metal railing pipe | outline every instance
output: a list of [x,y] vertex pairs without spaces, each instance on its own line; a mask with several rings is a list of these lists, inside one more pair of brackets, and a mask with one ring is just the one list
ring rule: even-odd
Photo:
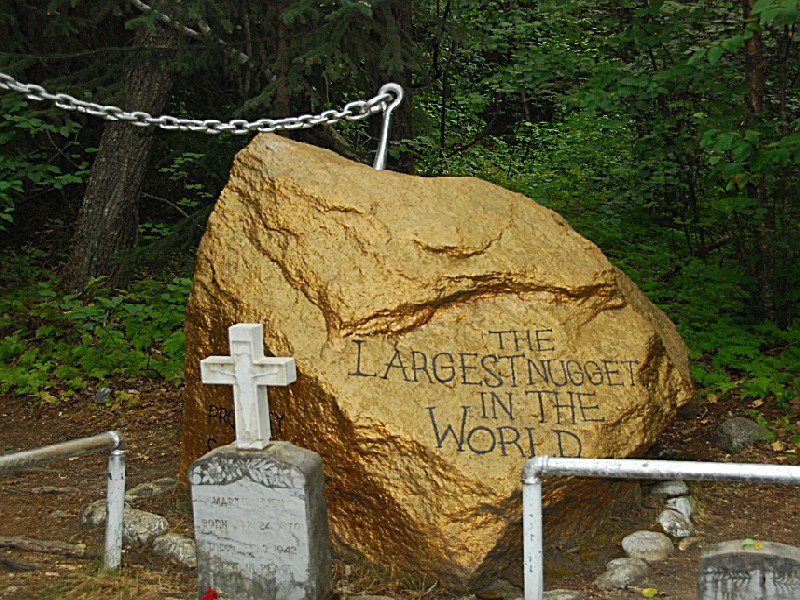
[[115,449],[124,445],[121,435],[115,431],[108,431],[91,437],[77,439],[33,449],[0,456],[0,474],[17,472],[43,464],[95,452]]
[[541,456],[527,460],[522,472],[523,488],[523,560],[524,566],[525,600],[541,600],[544,592],[543,571],[542,478],[549,475],[617,479],[629,479],[729,481],[742,481],[750,483],[771,483],[800,485],[800,467],[769,464],[697,462],[693,461],[670,461],[639,459],[596,459],[556,458]]
[[42,447],[35,449],[0,456],[0,474],[18,472],[40,465],[89,453],[109,450],[107,490],[106,501],[106,520],[104,565],[107,570],[116,570],[121,562],[125,489],[125,457],[124,440],[117,431],[108,431],[97,435]]
[[800,484],[800,467],[795,466],[742,463],[725,463],[636,459],[595,459],[557,458],[542,456],[533,458],[526,462],[523,472],[523,482],[531,477],[543,477],[549,475],[589,477],[620,479],[648,479],[663,480],[667,479],[745,481],[752,483],[773,483]]

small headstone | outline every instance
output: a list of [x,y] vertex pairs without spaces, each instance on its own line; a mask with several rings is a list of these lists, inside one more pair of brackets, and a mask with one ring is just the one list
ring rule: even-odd
[[201,362],[204,381],[234,385],[237,443],[216,448],[192,464],[189,470],[194,521],[199,598],[211,587],[222,597],[241,600],[326,600],[331,592],[330,546],[322,464],[319,455],[286,442],[270,442],[269,413],[266,385],[286,385],[296,379],[294,361],[290,358],[264,358],[262,346],[262,325],[240,324],[229,328],[232,357],[211,357]]
[[701,553],[698,582],[698,600],[797,600],[800,596],[800,548],[784,544],[769,542],[754,542],[750,540],[733,540],[706,547]]
[[232,445],[219,447],[194,463],[189,472],[193,505],[199,593],[200,598],[209,585],[220,594],[239,600],[313,600],[327,598],[331,588],[330,555],[322,462],[317,454],[285,442],[273,442],[263,451],[239,451]]

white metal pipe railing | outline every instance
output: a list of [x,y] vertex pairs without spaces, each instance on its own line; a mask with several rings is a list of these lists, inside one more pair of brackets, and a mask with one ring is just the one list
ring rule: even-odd
[[525,600],[542,600],[544,591],[543,576],[542,478],[547,475],[621,479],[690,480],[741,481],[751,483],[775,483],[800,485],[800,467],[794,466],[739,463],[725,463],[631,459],[595,459],[555,458],[544,456],[528,459],[523,469],[523,547]]
[[17,472],[36,466],[89,453],[109,450],[106,508],[106,520],[104,566],[109,570],[114,570],[119,566],[121,561],[125,483],[125,457],[124,440],[117,431],[109,431],[90,437],[77,439],[20,452],[0,456],[0,474]]

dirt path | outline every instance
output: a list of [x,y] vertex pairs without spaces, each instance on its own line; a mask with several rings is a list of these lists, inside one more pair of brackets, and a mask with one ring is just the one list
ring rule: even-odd
[[[121,576],[102,575],[98,558],[103,545],[103,529],[82,530],[77,522],[81,510],[90,502],[104,498],[107,455],[98,453],[37,468],[25,473],[0,476],[0,547],[3,537],[21,536],[86,545],[89,558],[71,558],[63,555],[0,548],[0,597],[16,598],[129,598],[139,600],[189,599],[195,592],[195,571],[143,552],[125,551]],[[136,405],[97,405],[86,397],[55,405],[35,405],[25,398],[6,397],[0,405],[0,452],[11,452],[90,435],[112,429],[125,432],[128,442],[127,487],[177,473],[179,460],[180,390],[136,380],[117,381],[116,389],[135,388],[140,402]],[[546,583],[546,588],[561,587],[586,590],[587,597],[605,599],[641,598],[641,587],[656,587],[660,598],[691,600],[696,597],[698,545],[654,566],[649,576],[635,589],[602,593],[593,588],[591,581],[604,570],[604,559],[623,555],[617,543],[627,532],[650,525],[662,507],[645,497],[633,510],[612,520],[578,545],[557,550],[554,557],[572,576]],[[800,545],[800,494],[797,489],[782,486],[708,483],[691,485],[699,507],[694,521],[705,544],[744,537]],[[673,459],[800,464],[796,447],[788,443],[780,453],[765,445],[729,458],[708,444],[717,425],[739,408],[732,402],[708,405],[690,420],[677,420],[650,454]],[[382,593],[399,598],[458,598],[443,591],[426,593],[430,580],[415,591],[402,587],[400,579],[358,566],[335,562],[336,583],[357,592]],[[174,493],[145,503],[142,508],[168,517],[172,531],[192,535],[188,516],[177,511]]]

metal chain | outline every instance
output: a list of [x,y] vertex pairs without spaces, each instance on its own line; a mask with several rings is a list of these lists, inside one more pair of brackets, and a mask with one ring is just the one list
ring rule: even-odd
[[387,84],[381,87],[378,94],[369,100],[361,100],[347,103],[341,111],[330,109],[316,115],[306,114],[296,117],[277,119],[260,119],[253,121],[235,119],[227,122],[211,119],[201,120],[180,118],[167,115],[154,117],[148,113],[138,111],[128,112],[112,105],[103,105],[82,101],[64,93],[51,94],[39,85],[22,83],[7,75],[0,72],[0,89],[15,91],[24,94],[27,98],[38,101],[49,100],[62,109],[80,112],[112,121],[126,121],[138,126],[156,126],[162,129],[201,132],[214,135],[223,132],[234,134],[245,134],[256,131],[266,133],[288,130],[306,129],[322,124],[333,124],[343,119],[352,121],[364,119],[381,112],[389,113],[402,99],[402,88],[396,84]]

